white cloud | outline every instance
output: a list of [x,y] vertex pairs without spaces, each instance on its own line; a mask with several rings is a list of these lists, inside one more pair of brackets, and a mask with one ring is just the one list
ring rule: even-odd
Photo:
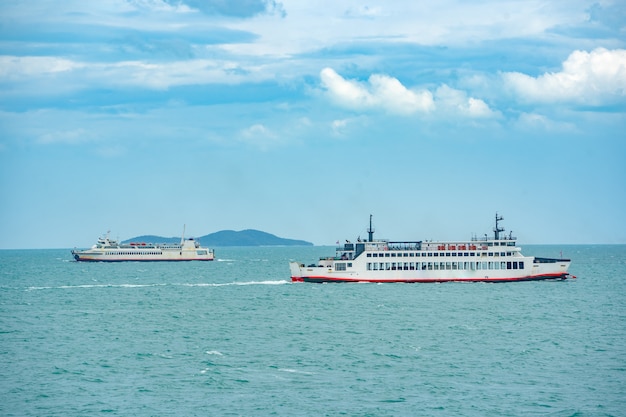
[[436,110],[441,113],[459,115],[472,118],[489,118],[499,116],[499,112],[493,111],[483,100],[468,96],[466,92],[454,89],[444,84],[436,89],[434,96],[429,90],[420,90],[407,88],[396,78],[378,74],[371,75],[366,83],[345,79],[330,68],[325,68],[321,73],[321,81],[331,99],[339,105],[356,110],[382,110],[393,114],[408,115],[419,113],[429,113]]
[[492,110],[483,100],[471,97],[468,97],[467,93],[463,91],[455,89],[443,84],[435,92],[435,102],[439,110],[447,113],[458,114],[464,116],[475,118],[490,118],[500,115]]
[[0,79],[7,80],[14,80],[27,77],[55,74],[72,71],[84,67],[84,64],[61,58],[52,57],[24,56],[26,57],[10,56],[0,56]]
[[269,128],[262,124],[254,124],[240,131],[239,139],[240,141],[257,147],[262,150],[267,150],[272,146],[280,144],[282,142],[280,137]]
[[568,101],[588,105],[601,105],[624,101],[626,97],[626,50],[622,49],[609,50],[602,48],[598,48],[590,52],[582,51],[573,51],[563,64],[561,72],[548,73],[535,77],[516,72],[504,73],[502,76],[506,86],[524,100],[539,102],[559,102]]
[[522,113],[515,123],[516,127],[523,129],[536,131],[538,130],[548,132],[576,132],[576,127],[571,123],[554,121],[541,114],[533,113]]
[[332,100],[345,107],[361,110],[370,109],[380,109],[398,114],[410,114],[418,112],[427,112],[433,109],[434,104],[430,91],[416,91],[408,89],[395,78],[384,75],[374,74],[370,76],[367,83],[363,83],[353,80],[346,80],[330,68],[324,68],[320,74],[322,85],[327,91]]
[[374,18],[383,15],[383,10],[379,7],[372,7],[365,5],[366,6],[350,7],[345,13],[345,17],[362,18]]
[[166,89],[173,86],[216,83],[235,84],[251,81],[261,81],[274,76],[256,67],[245,67],[235,61],[201,59],[167,62],[125,61],[110,63],[98,63],[78,62],[62,58],[48,57],[32,57],[0,56],[0,79],[6,81],[25,81],[30,84],[40,80],[47,80],[51,77],[69,77],[68,81],[49,85],[49,90],[72,89],[81,86],[105,85],[110,86],[137,86],[152,89]]
[[74,129],[73,130],[57,131],[50,132],[43,134],[37,138],[37,143],[44,144],[58,144],[58,143],[74,145],[92,141],[95,139],[93,134],[82,128]]

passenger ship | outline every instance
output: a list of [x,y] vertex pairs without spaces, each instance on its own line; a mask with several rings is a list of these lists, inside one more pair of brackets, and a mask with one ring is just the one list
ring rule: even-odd
[[503,235],[504,229],[500,227],[499,222],[504,219],[496,213],[493,239],[488,237],[457,241],[415,241],[397,242],[373,239],[372,217],[371,215],[367,241],[363,241],[359,238],[356,243],[347,242],[341,247],[337,247],[335,257],[320,258],[319,262],[308,266],[295,262],[290,263],[291,278],[293,282],[373,282],[377,283],[394,282],[417,283],[457,281],[478,282],[499,282],[556,279],[566,279],[569,275],[567,271],[570,265],[570,259],[546,258],[522,255],[521,250],[512,234]]
[[180,244],[173,243],[173,244],[164,243],[160,244],[144,243],[138,243],[120,244],[116,240],[109,238],[109,231],[107,235],[98,239],[97,243],[87,250],[79,250],[75,249],[71,252],[76,261],[114,262],[127,261],[210,261],[214,260],[214,253],[213,249],[202,247],[199,242],[192,238],[188,239],[181,238]]

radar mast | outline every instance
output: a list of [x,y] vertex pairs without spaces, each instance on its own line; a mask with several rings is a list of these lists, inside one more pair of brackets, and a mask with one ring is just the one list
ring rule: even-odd
[[496,211],[495,220],[495,226],[493,230],[494,230],[494,238],[495,240],[499,240],[500,238],[500,232],[502,232],[506,229],[499,227],[499,226],[498,222],[504,219],[503,218],[503,217],[498,215]]
[[370,218],[369,227],[367,230],[368,236],[368,240],[369,242],[373,242],[373,238],[374,230],[372,226],[372,216],[370,213]]

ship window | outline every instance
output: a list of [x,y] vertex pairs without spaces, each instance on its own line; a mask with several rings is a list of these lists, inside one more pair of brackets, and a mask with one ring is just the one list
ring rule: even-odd
[[450,251],[449,253],[448,251],[445,255],[446,257],[450,257],[451,255]]
[[336,263],[335,266],[335,270],[338,271],[345,271],[346,269],[346,264],[344,263]]
[[514,261],[513,264],[513,269],[518,269],[518,262]]
[[507,263],[507,269],[512,269],[512,264],[509,260]]
[[453,257],[456,257],[457,255],[456,251],[455,253],[454,251],[452,254]]
[[521,261],[519,263],[519,269],[524,269],[524,263],[525,262]]
[[390,254],[389,253],[385,253],[385,257],[390,257]]

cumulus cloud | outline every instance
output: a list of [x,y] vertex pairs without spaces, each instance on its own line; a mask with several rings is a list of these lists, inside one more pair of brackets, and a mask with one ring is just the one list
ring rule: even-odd
[[256,147],[262,150],[266,150],[273,146],[280,144],[282,142],[280,136],[264,125],[262,124],[254,124],[240,131],[239,138],[240,141]]
[[438,108],[448,113],[452,113],[474,118],[488,118],[497,116],[499,113],[493,111],[483,100],[471,97],[468,97],[467,93],[463,91],[455,89],[443,84],[435,92],[435,101]]
[[559,102],[570,101],[580,104],[593,106],[623,102],[626,98],[626,50],[622,49],[610,50],[599,48],[590,52],[582,51],[573,51],[562,65],[562,70],[558,72],[548,73],[535,77],[517,72],[511,72],[502,74],[505,85],[517,95],[527,101],[542,102]]
[[448,114],[454,114],[471,118],[488,118],[498,116],[499,113],[492,110],[487,103],[480,99],[468,96],[464,91],[454,89],[444,84],[435,90],[434,94],[427,90],[418,90],[405,87],[398,79],[385,75],[375,74],[371,75],[366,83],[345,79],[330,68],[325,68],[321,73],[322,84],[331,99],[339,105],[356,110],[372,110],[379,109],[395,114],[407,115],[437,111]]
[[380,109],[399,114],[411,114],[417,112],[427,112],[433,109],[434,105],[432,95],[429,91],[417,91],[408,89],[395,78],[384,75],[375,74],[370,76],[367,83],[363,83],[353,80],[347,80],[330,68],[324,68],[320,74],[322,84],[331,98],[340,105],[350,108],[361,110],[370,109]]

